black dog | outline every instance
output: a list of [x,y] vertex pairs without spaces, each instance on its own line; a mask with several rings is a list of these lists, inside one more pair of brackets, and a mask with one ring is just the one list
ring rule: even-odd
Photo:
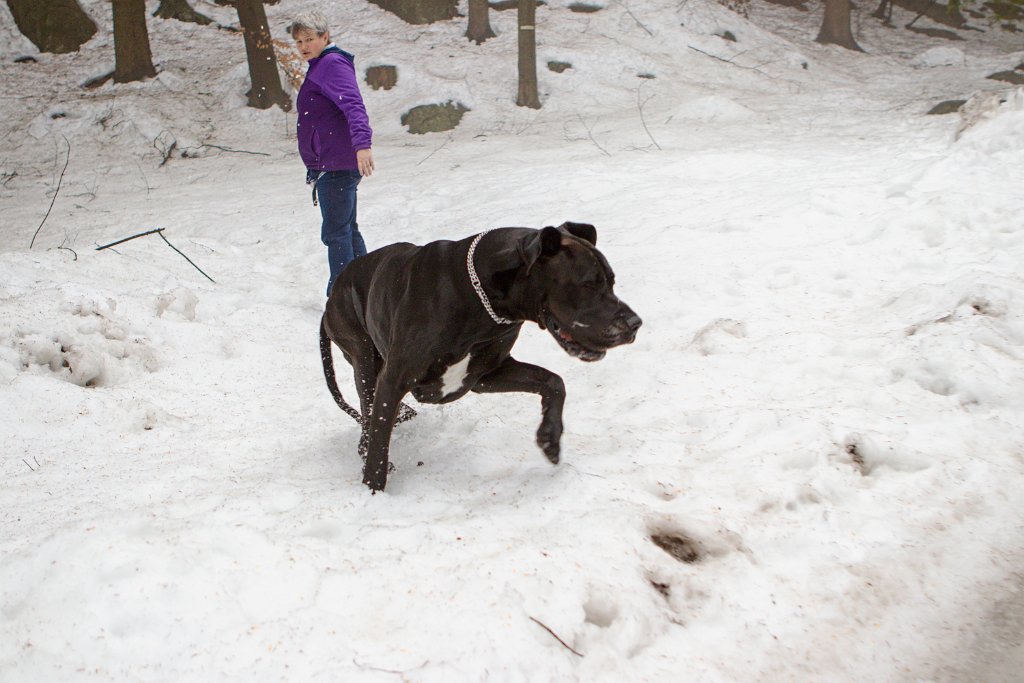
[[[339,406],[362,425],[359,453],[365,458],[363,482],[375,491],[384,489],[387,480],[390,439],[394,425],[416,414],[401,401],[409,391],[420,403],[448,403],[472,391],[481,393],[528,392],[542,396],[542,418],[536,440],[550,462],[558,464],[565,392],[563,379],[546,369],[514,360],[510,354],[524,321],[537,322],[570,355],[585,361],[600,360],[608,348],[632,342],[642,320],[613,293],[614,275],[605,257],[595,248],[597,230],[589,224],[566,223],[558,228],[500,228],[458,241],[437,241],[421,246],[401,242],[374,251],[350,263],[334,283],[320,327],[321,352],[327,385]],[[337,344],[353,368],[362,414],[344,402],[335,380],[330,342]]]

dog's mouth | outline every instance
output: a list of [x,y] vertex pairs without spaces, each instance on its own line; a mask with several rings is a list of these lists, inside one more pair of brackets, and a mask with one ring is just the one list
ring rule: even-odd
[[597,350],[589,348],[578,341],[566,330],[558,324],[554,317],[548,311],[542,311],[542,318],[545,328],[564,350],[569,355],[587,362],[592,362],[602,359],[607,353],[603,350]]

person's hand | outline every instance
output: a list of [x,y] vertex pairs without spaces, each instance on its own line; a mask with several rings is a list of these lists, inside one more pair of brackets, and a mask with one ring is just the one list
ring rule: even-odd
[[368,148],[359,150],[356,152],[357,164],[360,175],[366,177],[372,175],[374,168],[374,164],[372,150]]

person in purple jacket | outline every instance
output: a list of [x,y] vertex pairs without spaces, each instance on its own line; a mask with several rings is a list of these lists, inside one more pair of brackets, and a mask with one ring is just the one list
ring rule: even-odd
[[303,58],[308,62],[308,71],[297,97],[297,136],[300,155],[307,169],[306,183],[313,186],[313,203],[320,206],[322,217],[321,239],[327,247],[330,273],[327,289],[328,296],[335,280],[345,266],[355,258],[366,253],[365,243],[358,229],[356,193],[361,177],[372,175],[374,164],[371,148],[372,132],[356,78],[353,55],[340,49],[331,40],[326,19],[320,12],[306,12],[298,15],[287,28]]

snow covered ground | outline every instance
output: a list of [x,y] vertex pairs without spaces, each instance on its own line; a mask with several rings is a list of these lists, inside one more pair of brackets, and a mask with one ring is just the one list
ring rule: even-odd
[[[532,442],[540,411],[535,396],[471,396],[445,407],[426,406],[395,434],[388,490],[372,497],[360,482],[356,426],[335,407],[323,384],[316,341],[327,266],[293,137],[294,114],[245,108],[247,73],[241,37],[226,31],[151,18],[151,42],[161,73],[154,81],[84,91],[79,84],[113,67],[109,3],[87,0],[102,30],[79,54],[12,61],[35,52],[0,5],[0,141],[0,681],[538,681],[1011,681],[1020,672],[1024,542],[1024,94],[985,76],[1024,63],[1021,40],[987,27],[951,44],[881,26],[863,10],[854,18],[865,55],[815,44],[820,15],[754,2],[748,20],[706,0],[631,0],[584,15],[555,0],[537,10],[542,110],[515,108],[515,14],[491,12],[498,37],[479,46],[464,41],[464,21],[411,27],[366,2],[322,3],[358,65],[397,64],[398,87],[365,93],[376,134],[377,173],[360,186],[360,224],[370,246],[465,236],[489,227],[591,221],[618,278],[617,291],[646,321],[636,342],[591,365],[569,359],[536,327],[524,330],[516,355],[562,374],[568,391],[562,465],[551,467]],[[398,120],[409,107],[451,99],[472,109],[453,133],[410,136]],[[936,102],[994,93],[977,118],[924,115]],[[94,247],[155,227],[216,281],[211,283],[154,234],[101,252]],[[293,12],[319,3],[292,0],[267,8],[277,38]],[[194,4],[223,24],[234,23],[233,11],[204,0]],[[563,74],[545,69],[549,59],[573,63]],[[355,397],[342,364],[343,393]]]

